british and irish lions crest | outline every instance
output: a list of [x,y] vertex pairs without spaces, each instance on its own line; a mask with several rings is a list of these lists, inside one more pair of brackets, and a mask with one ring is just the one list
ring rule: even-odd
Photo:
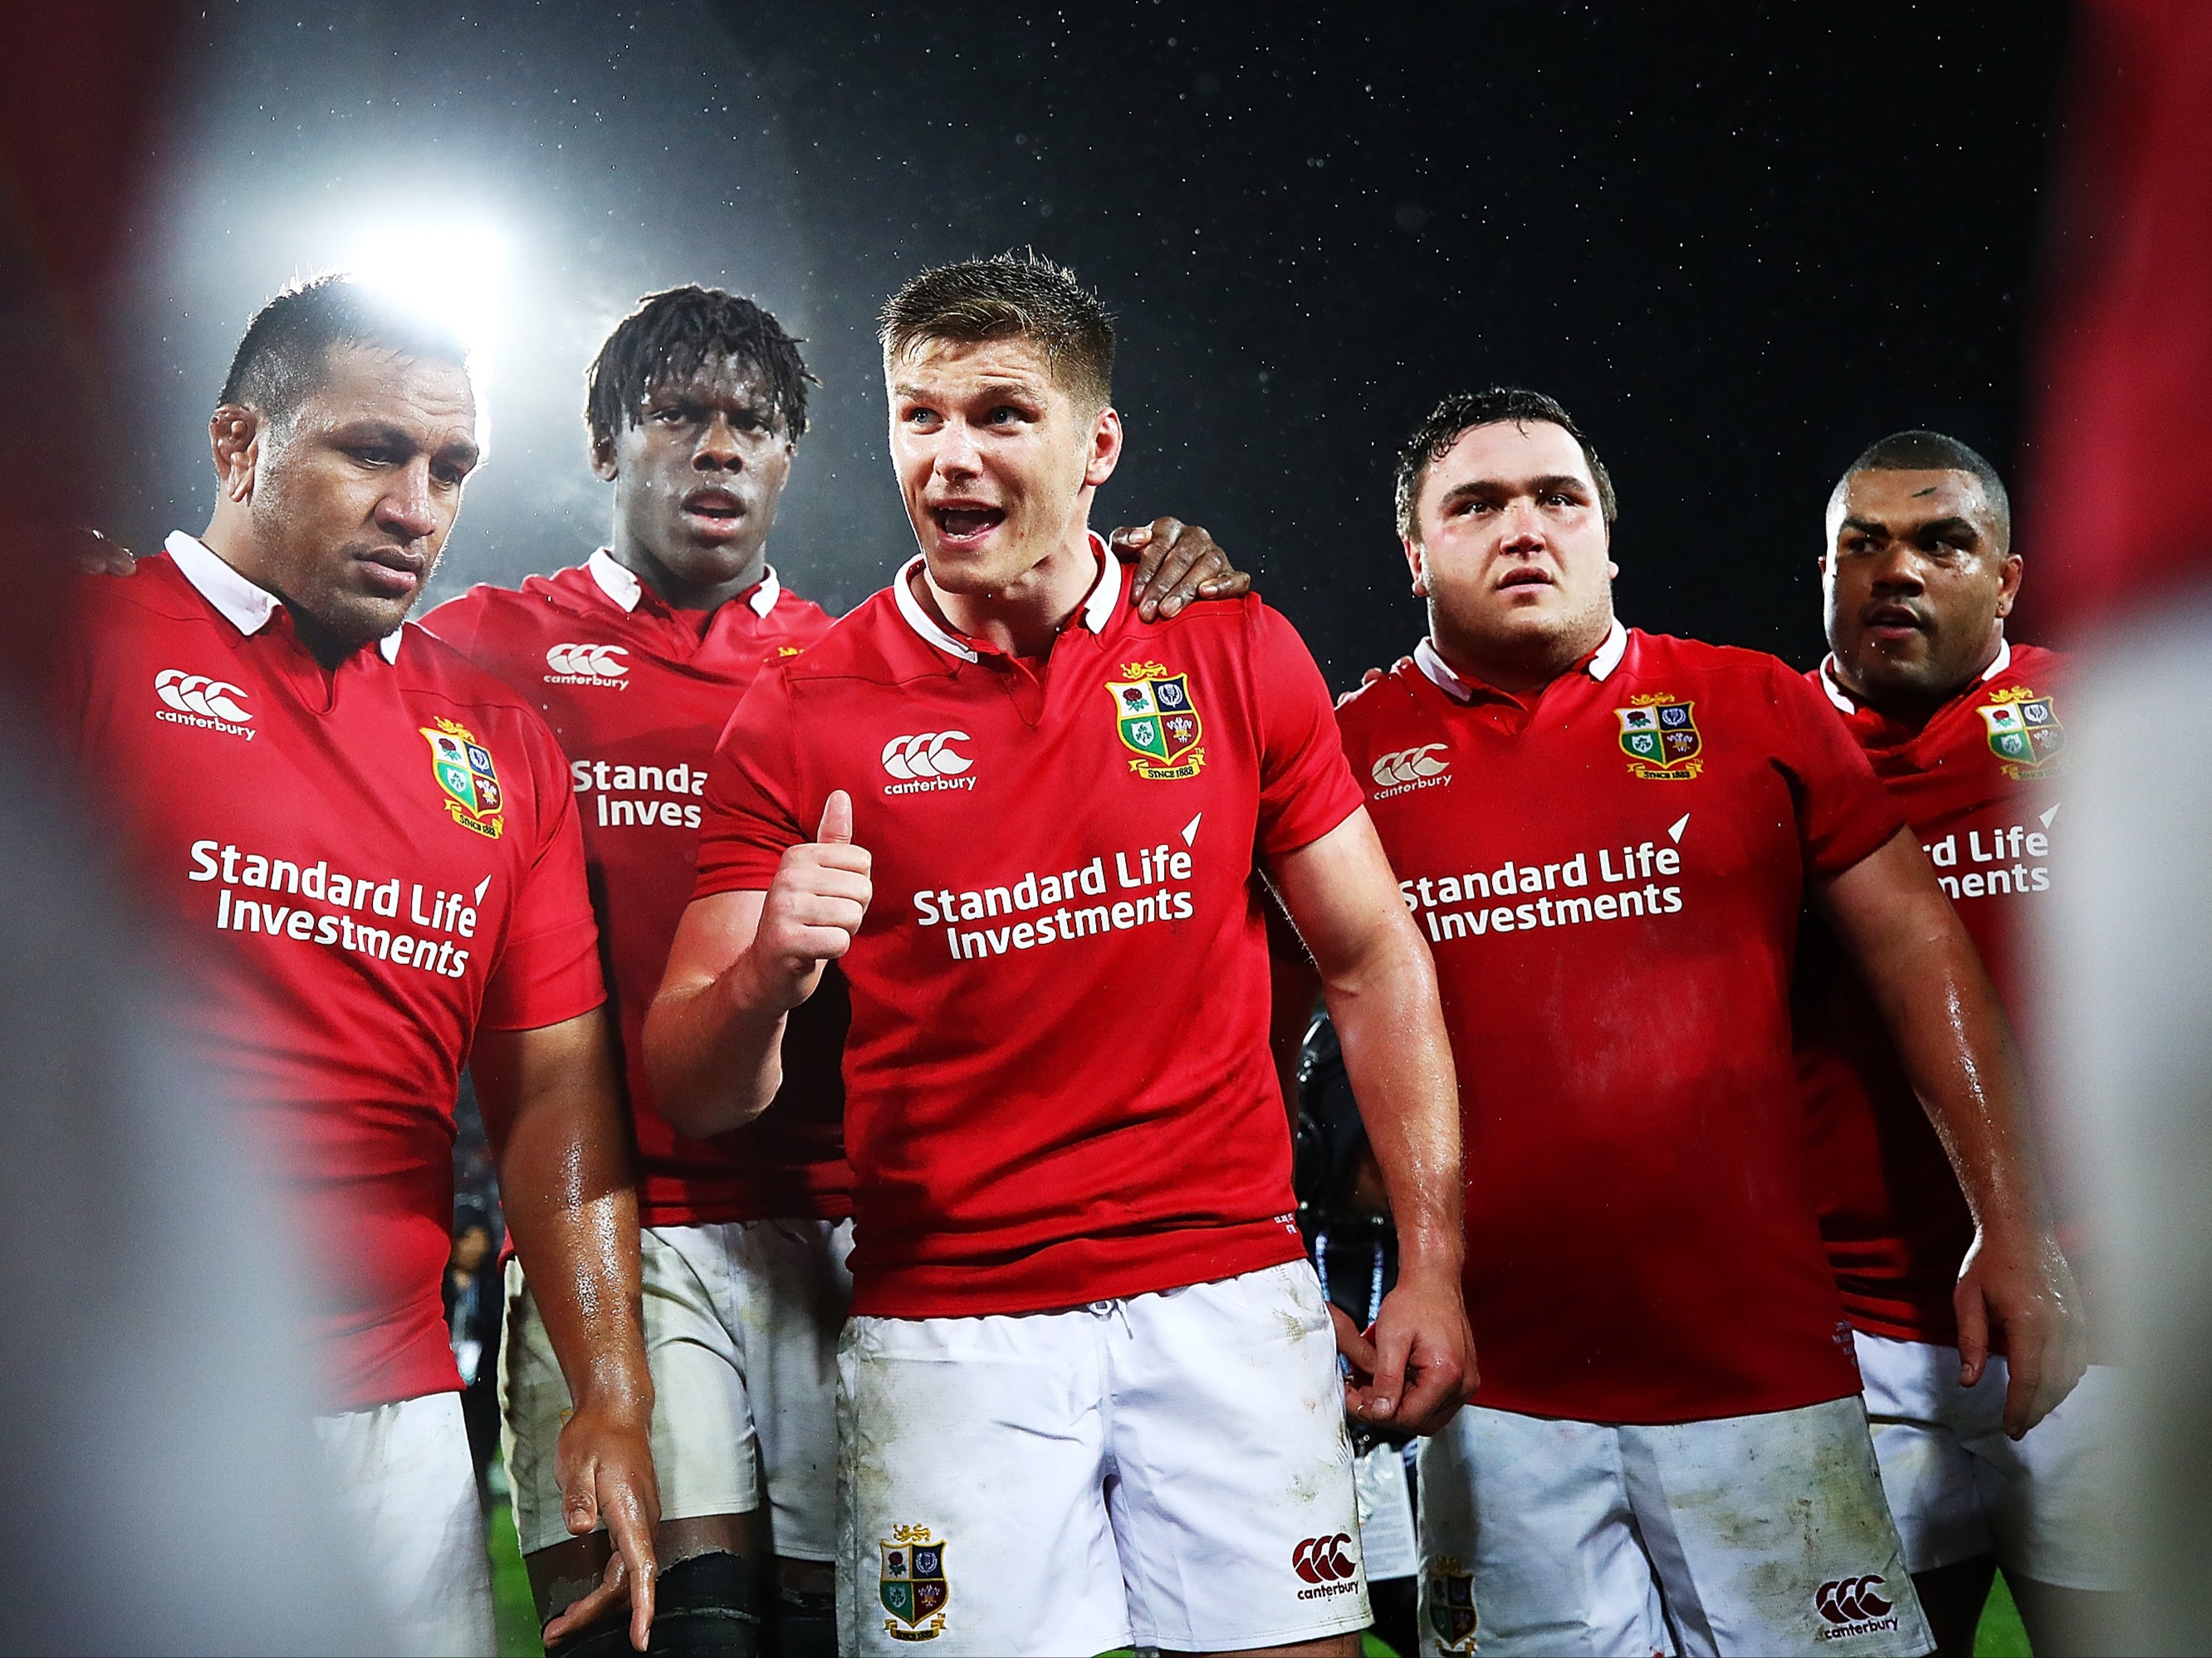
[[1162,664],[1145,662],[1123,665],[1124,681],[1108,682],[1104,689],[1114,703],[1118,732],[1123,744],[1138,756],[1129,762],[1133,774],[1163,781],[1196,776],[1205,762],[1205,751],[1198,746],[1202,734],[1202,723],[1185,673],[1170,674]]
[[1427,1569],[1423,1589],[1428,1623],[1443,1651],[1465,1654],[1474,1651],[1478,1620],[1471,1574],[1459,1560],[1443,1557],[1432,1562]]
[[880,1540],[882,1563],[879,1593],[882,1606],[891,1615],[885,1622],[885,1631],[896,1640],[915,1642],[932,1640],[944,1632],[950,1593],[944,1558],[950,1540],[934,1539],[928,1526],[896,1526],[891,1540]]
[[1693,717],[1694,702],[1680,701],[1668,694],[1654,693],[1632,696],[1629,706],[1615,708],[1620,728],[1619,737],[1620,749],[1629,757],[1631,774],[1647,780],[1674,780],[1695,778],[1702,769],[1702,738]]
[[1993,692],[1990,701],[1977,710],[1985,723],[1988,746],[1999,760],[2003,774],[2014,780],[2033,780],[2055,773],[2066,741],[2063,727],[2056,716],[2051,695],[2037,695],[2026,687],[2012,687]]
[[439,717],[434,726],[418,729],[431,748],[434,775],[443,797],[442,804],[458,824],[487,838],[497,839],[503,832],[503,792],[491,756],[467,728],[451,720]]

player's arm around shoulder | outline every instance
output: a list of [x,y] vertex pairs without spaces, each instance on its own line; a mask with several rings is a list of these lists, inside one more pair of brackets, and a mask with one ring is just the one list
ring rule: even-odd
[[788,847],[766,890],[732,890],[696,898],[681,920],[660,988],[645,1021],[646,1058],[659,1109],[677,1131],[700,1139],[743,1125],[767,1108],[781,1084],[781,1037],[788,1012],[813,995],[827,963],[845,956],[872,899],[871,854],[853,843],[852,800],[842,789],[828,796],[815,839]]
[[1377,1317],[1371,1350],[1362,1342],[1343,1343],[1356,1369],[1370,1372],[1372,1381],[1347,1388],[1351,1409],[1364,1418],[1432,1434],[1474,1394],[1479,1377],[1462,1291],[1462,1145],[1455,1072],[1429,951],[1413,924],[1366,810],[1360,806],[1321,838],[1270,859],[1273,884],[1315,961],[1372,1145],[1388,1189],[1399,1240],[1400,1278]]

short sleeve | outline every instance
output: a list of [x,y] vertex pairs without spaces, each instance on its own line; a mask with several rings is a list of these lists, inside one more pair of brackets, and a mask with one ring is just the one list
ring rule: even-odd
[[1863,750],[1816,689],[1777,659],[1768,670],[1782,737],[1777,756],[1790,782],[1804,867],[1808,877],[1841,874],[1887,842],[1907,822],[1899,805],[1874,773]]
[[538,804],[538,846],[526,870],[485,993],[478,1024],[492,1029],[531,1029],[556,1023],[587,1012],[607,999],[586,876],[582,837],[564,762],[550,733],[533,715],[526,715],[522,732]]
[[1261,796],[1256,847],[1262,857],[1279,856],[1319,840],[1346,820],[1364,802],[1346,759],[1331,699],[1310,651],[1287,618],[1253,599],[1253,618],[1249,659],[1260,732]]
[[787,850],[809,838],[797,811],[798,764],[791,691],[785,672],[773,665],[757,677],[732,714],[710,758],[694,899],[734,890],[764,890],[769,886]]

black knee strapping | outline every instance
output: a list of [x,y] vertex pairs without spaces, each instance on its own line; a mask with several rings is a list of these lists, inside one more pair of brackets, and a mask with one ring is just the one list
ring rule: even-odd
[[779,1588],[770,1609],[765,1649],[771,1658],[837,1658],[835,1593],[807,1593],[787,1588]]
[[[719,1551],[690,1557],[661,1570],[655,1584],[655,1612],[646,1658],[759,1658],[761,1628],[750,1564],[735,1555]],[[636,1658],[629,1641],[627,1610],[622,1613],[548,1649],[548,1658]]]

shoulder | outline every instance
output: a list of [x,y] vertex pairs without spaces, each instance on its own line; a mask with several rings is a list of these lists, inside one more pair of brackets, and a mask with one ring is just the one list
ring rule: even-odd
[[900,612],[893,591],[887,587],[871,596],[843,617],[832,620],[817,606],[808,605],[821,616],[820,630],[799,654],[769,662],[760,675],[763,682],[777,677],[792,684],[838,679],[896,679],[943,668],[937,653],[917,636]]
[[2012,656],[2007,677],[2033,683],[2039,680],[2063,683],[2070,677],[2070,658],[2064,653],[2035,645],[2015,644],[2012,647]]
[[210,606],[191,586],[166,553],[140,559],[131,574],[122,576],[88,574],[76,578],[75,605],[80,620],[131,626],[158,625],[163,622],[186,623],[212,615]]
[[418,618],[421,626],[450,642],[467,640],[486,633],[495,635],[537,629],[550,623],[556,613],[562,578],[579,572],[563,571],[552,579],[532,574],[517,588],[477,583],[459,596],[441,604]]
[[1350,736],[1391,725],[1409,716],[1417,708],[1426,681],[1417,665],[1408,657],[1403,658],[1381,677],[1366,682],[1338,701],[1335,712],[1340,729]]

